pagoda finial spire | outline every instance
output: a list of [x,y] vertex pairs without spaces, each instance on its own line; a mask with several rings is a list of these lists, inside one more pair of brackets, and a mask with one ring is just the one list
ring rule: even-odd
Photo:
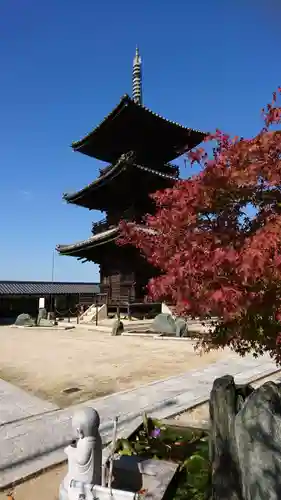
[[138,47],[136,47],[136,51],[135,56],[133,62],[133,80],[132,84],[133,88],[133,100],[137,103],[142,105],[142,63]]

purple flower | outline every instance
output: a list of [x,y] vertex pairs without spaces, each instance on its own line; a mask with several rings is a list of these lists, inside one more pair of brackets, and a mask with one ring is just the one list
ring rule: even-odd
[[160,428],[155,428],[151,433],[151,437],[156,438],[160,436],[161,430]]

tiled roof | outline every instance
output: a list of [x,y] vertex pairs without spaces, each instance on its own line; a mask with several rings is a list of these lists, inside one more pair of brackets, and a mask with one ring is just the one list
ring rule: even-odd
[[131,98],[130,98],[128,94],[124,94],[115,108],[89,133],[81,139],[72,143],[72,148],[75,150],[79,150],[83,144],[90,138],[92,134],[102,127],[105,123],[114,117],[124,105],[126,106],[130,104],[137,108],[144,110],[148,114],[160,120],[164,123],[167,123],[185,131],[194,132],[202,134],[202,138],[208,134],[201,131],[184,126],[175,121],[169,120],[165,118],[161,115],[154,112],[142,104],[137,103]]
[[85,248],[89,248],[96,245],[96,243],[103,242],[104,239],[107,243],[109,238],[115,240],[119,234],[119,230],[118,226],[112,228],[99,233],[88,238],[88,239],[65,245],[61,244],[57,245],[56,250],[61,253],[68,252],[75,250],[83,249]]
[[0,295],[48,295],[84,294],[99,293],[100,291],[100,287],[98,283],[72,282],[58,282],[22,281],[0,281]]
[[180,180],[182,180],[177,177],[169,174],[158,171],[142,165],[136,164],[135,167],[148,172],[154,175],[164,178],[168,179],[175,182]]
[[137,161],[150,160],[157,158],[162,161],[168,162],[180,156],[185,152],[195,147],[204,140],[207,134],[200,131],[185,127],[175,122],[166,119],[150,110],[144,106],[137,103],[126,94],[121,99],[118,105],[89,133],[81,139],[72,143],[72,148],[77,151],[103,161],[114,163],[121,154],[129,150],[135,150],[137,154]]
[[[84,250],[88,250],[100,244],[110,243],[108,242],[115,241],[120,235],[119,225],[110,229],[104,231],[92,236],[85,240],[79,241],[72,244],[64,245],[57,245],[56,250],[63,255],[71,254],[71,253]],[[146,226],[136,225],[136,228],[140,231],[145,232],[149,234],[156,234],[156,231],[150,228],[144,227]]]
[[[181,180],[178,177],[156,170],[134,162],[134,156],[132,152],[122,155],[117,162],[109,168],[100,176],[88,185],[81,189],[76,192],[63,194],[63,199],[70,203],[74,203],[82,197],[83,198],[87,192],[91,192],[103,185],[108,181],[109,182],[129,167],[136,168],[149,173],[156,176],[167,179],[173,182]],[[87,203],[83,206],[88,206]]]
[[122,154],[116,163],[109,165],[99,177],[89,184],[76,192],[70,193],[63,193],[63,199],[70,202],[77,197],[84,194],[86,191],[91,190],[97,186],[97,187],[109,179],[111,180],[112,178],[117,176],[120,172],[133,162],[133,152]]

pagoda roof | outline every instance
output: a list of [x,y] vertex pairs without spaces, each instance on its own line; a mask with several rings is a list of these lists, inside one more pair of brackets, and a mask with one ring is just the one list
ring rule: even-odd
[[200,131],[185,127],[175,122],[166,119],[150,110],[141,104],[137,103],[126,94],[121,99],[119,103],[102,121],[95,129],[79,141],[73,142],[72,147],[74,150],[106,162],[115,163],[122,154],[132,150],[136,153],[138,162],[146,164],[149,161],[168,162],[173,160],[185,152],[197,146],[204,138],[207,134]]
[[91,260],[95,261],[95,258],[91,259],[88,258],[89,252],[97,248],[96,256],[100,251],[98,247],[116,240],[121,232],[117,226],[110,229],[104,231],[100,233],[94,235],[85,240],[80,241],[70,244],[60,244],[56,246],[56,251],[62,255],[73,256],[82,259]]
[[[60,244],[56,246],[56,251],[62,255],[69,256],[73,256],[82,259],[96,261],[100,260],[97,258],[101,251],[100,246],[111,243],[116,241],[120,236],[120,232],[119,225],[111,228],[100,233],[94,235],[85,240],[80,241],[70,244]],[[143,226],[138,226],[139,230],[151,233],[154,231]]]
[[[91,209],[105,210],[111,201],[116,198],[116,191],[118,194],[119,206],[122,192],[124,191],[125,201],[127,205],[131,196],[134,201],[135,193],[133,189],[133,176],[130,184],[127,176],[129,169],[137,179],[136,174],[145,173],[146,175],[163,179],[163,181],[155,185],[155,191],[161,187],[162,188],[166,185],[165,181],[172,182],[179,180],[175,175],[171,175],[167,172],[172,172],[176,169],[168,164],[161,167],[167,171],[165,172],[154,169],[135,163],[135,155],[131,152],[122,155],[116,163],[104,169],[101,172],[100,176],[91,183],[78,191],[71,193],[65,193],[62,198],[69,203],[75,204],[81,206]],[[118,177],[118,185],[114,182]]]

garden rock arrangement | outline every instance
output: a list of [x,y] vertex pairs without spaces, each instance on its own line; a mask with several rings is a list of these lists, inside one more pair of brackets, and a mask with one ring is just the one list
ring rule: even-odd
[[182,318],[174,318],[171,314],[163,313],[159,313],[155,318],[152,323],[151,328],[155,333],[163,334],[168,336],[172,336],[181,337],[188,336],[188,330],[186,321]]
[[17,316],[14,326],[29,327],[36,327],[34,326],[43,327],[53,327],[54,325],[54,321],[48,320],[44,313],[45,309],[40,311],[40,314],[38,314],[37,323],[36,322],[29,314],[23,313]]
[[276,500],[281,498],[281,386],[270,381],[255,390],[250,386],[239,387],[235,385],[233,377],[227,376],[215,380],[210,399],[210,411],[211,425],[210,444],[212,475],[212,498],[218,500]]

